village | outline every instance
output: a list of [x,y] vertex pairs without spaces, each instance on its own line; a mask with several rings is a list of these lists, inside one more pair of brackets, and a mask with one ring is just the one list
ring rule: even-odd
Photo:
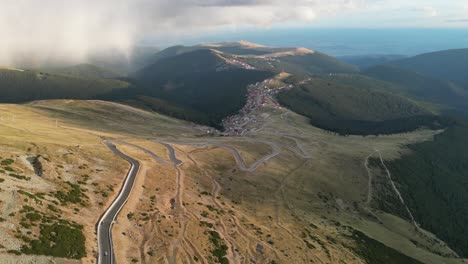
[[234,59],[224,58],[226,60],[226,64],[219,66],[216,69],[217,72],[224,71],[228,70],[234,67],[238,67],[247,70],[256,70],[256,68],[242,61]]
[[223,120],[223,126],[225,130],[223,134],[228,135],[242,135],[254,131],[262,123],[262,119],[264,119],[269,115],[266,113],[262,113],[256,110],[262,107],[270,107],[276,109],[282,109],[274,97],[279,92],[285,89],[291,89],[293,85],[285,85],[277,88],[273,88],[273,79],[267,79],[267,80],[248,86],[247,91],[247,102],[237,115],[231,116]]

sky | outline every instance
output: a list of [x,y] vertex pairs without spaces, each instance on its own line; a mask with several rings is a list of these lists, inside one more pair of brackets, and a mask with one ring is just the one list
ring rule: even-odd
[[74,1],[52,0],[0,0],[0,65],[14,64],[18,59],[33,58],[39,62],[49,60],[82,61],[92,54],[113,50],[130,57],[133,45],[144,43],[148,45],[163,46],[170,42],[178,43],[190,37],[202,39],[205,35],[237,33],[252,30],[259,32],[279,29],[302,28],[468,28],[468,1],[464,0],[336,0],[155,0],[78,0]]

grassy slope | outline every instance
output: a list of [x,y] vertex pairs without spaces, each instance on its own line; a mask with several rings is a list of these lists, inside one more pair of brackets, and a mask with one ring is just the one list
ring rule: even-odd
[[468,220],[468,208],[465,204],[468,200],[468,180],[466,173],[468,166],[468,127],[459,125],[451,128],[441,134],[436,136],[434,141],[410,145],[411,153],[404,156],[400,159],[388,162],[387,165],[398,183],[405,199],[417,221],[424,228],[432,232],[445,241],[462,256],[468,256],[468,228],[466,224]]
[[334,82],[316,78],[306,84],[281,93],[279,94],[278,98],[281,103],[296,112],[310,118],[312,123],[318,127],[346,134],[385,134],[411,130],[423,125],[431,125],[433,120],[429,113],[411,101],[399,96],[379,91],[375,89],[344,85]]
[[379,264],[383,263],[388,264],[421,264],[421,262],[416,260],[401,253],[393,249],[388,247],[380,242],[373,239],[367,236],[363,233],[355,230],[352,235],[353,239],[357,242],[357,246],[355,250],[357,254],[361,256],[368,264]]
[[83,99],[92,98],[97,95],[107,93],[115,89],[120,89],[129,86],[125,82],[114,80],[88,80],[52,74],[46,74],[33,71],[24,71],[0,70],[0,90],[2,94],[0,101],[10,103],[21,102],[44,99]]
[[[309,160],[309,164],[298,171],[295,169],[304,161],[285,149],[281,155],[262,166],[254,176],[231,169],[235,162],[228,150],[207,148],[191,154],[214,175],[222,175],[217,179],[224,190],[218,199],[224,203],[247,223],[256,225],[266,232],[275,223],[269,218],[276,207],[270,201],[281,180],[288,174],[287,184],[281,187],[289,198],[285,200],[300,212],[304,209],[307,214],[292,215],[285,204],[279,211],[282,221],[294,236],[280,228],[270,233],[254,232],[261,229],[247,228],[257,239],[265,239],[267,234],[271,235],[274,247],[285,251],[285,255],[281,254],[276,263],[286,263],[290,261],[301,263],[315,255],[320,255],[325,264],[329,261],[325,252],[330,252],[334,259],[342,259],[347,263],[353,263],[360,256],[365,259],[369,254],[374,260],[386,255],[396,260],[407,259],[390,248],[395,246],[375,237],[373,233],[365,233],[390,247],[384,246],[375,241],[365,242],[366,252],[358,255],[342,245],[338,227],[321,216],[323,203],[313,194],[330,192],[347,201],[354,201],[350,196],[360,199],[359,193],[366,190],[358,182],[368,183],[363,177],[362,158],[376,146],[386,153],[397,152],[399,145],[415,141],[409,139],[421,132],[377,138],[341,137],[321,131],[307,124],[304,118],[293,114],[288,115],[293,126],[278,115],[273,116],[273,127],[279,131],[292,132],[299,128],[304,130],[301,139],[306,149],[316,151],[321,154]],[[52,146],[66,144],[76,151],[90,150],[102,152],[106,157],[89,152],[88,157],[98,157],[112,164],[121,161],[103,147],[97,135],[106,135],[111,138],[125,136],[125,141],[133,142],[135,137],[150,138],[167,136],[168,141],[174,140],[172,135],[178,135],[181,140],[190,134],[197,135],[201,132],[179,127],[183,122],[109,102],[60,100],[36,102],[23,106],[3,105],[1,111],[11,111],[14,107],[17,123],[13,126],[23,133],[3,133],[9,136],[1,143],[10,145],[13,137],[15,142],[24,141],[23,151],[33,142],[41,145],[50,142],[47,146],[54,159],[61,160],[64,156]],[[214,217],[217,213],[207,210],[205,204],[211,204],[211,196],[197,196],[202,190],[211,191],[212,186],[198,171],[192,174],[185,165],[184,170],[191,179],[186,184],[185,194],[204,202],[202,207],[193,201],[185,206],[199,214],[202,209]],[[170,170],[161,170],[166,172],[159,179],[150,174],[147,178],[157,182],[153,186],[145,179],[145,202],[152,194],[164,195],[156,190],[165,181],[176,182]],[[115,175],[109,179],[107,174],[97,178],[105,182],[98,188],[104,188],[108,184],[121,184],[127,164],[121,160],[122,170],[118,172],[108,171],[109,175]],[[308,227],[308,220],[320,227],[312,232],[317,241],[308,239],[318,249],[310,250],[300,237],[304,227]],[[195,219],[189,219],[189,224],[196,233],[188,232],[186,238],[195,243],[205,240],[200,234],[207,230]],[[246,141],[241,150],[257,157],[264,155],[263,144]],[[93,240],[87,238],[93,236],[94,223],[86,223],[87,239],[92,245],[88,247],[88,257],[84,262],[94,261]],[[126,239],[138,247],[139,236],[127,237],[118,231],[115,239],[121,241]],[[240,254],[251,248],[243,239],[233,236],[240,244]],[[345,217],[345,210],[338,214],[324,203],[323,213],[332,210],[332,216]],[[92,219],[97,213],[83,215],[84,209],[74,218],[80,219]],[[221,137],[209,139],[233,143],[242,139]],[[396,248],[401,252],[417,258],[410,250],[417,247],[411,244],[408,249]],[[280,144],[293,144],[284,138],[266,137]],[[228,210],[218,217],[227,224],[231,222]],[[124,207],[122,224],[128,211],[137,212],[129,203]],[[128,227],[136,234],[150,229],[136,229],[133,223]],[[155,142],[139,140],[141,146],[148,148]],[[162,225],[170,229],[174,222],[170,220],[162,220]],[[239,199],[243,193],[243,204],[231,204],[231,199]],[[186,142],[203,141],[207,138],[189,137]],[[161,188],[170,198],[174,188]],[[154,253],[159,257],[167,251],[165,247]],[[88,183],[88,194],[93,195],[94,186]],[[268,250],[264,255],[272,259],[277,258]],[[390,233],[388,228],[377,226],[381,232]],[[83,129],[84,131],[65,129],[70,126]],[[55,119],[59,119],[60,129],[55,128]],[[150,204],[136,199],[138,205]],[[201,158],[202,152],[208,155],[206,160]],[[307,221],[297,221],[297,217],[308,219]],[[89,174],[93,180],[97,171]],[[72,173],[71,178],[84,173]],[[334,205],[336,201],[332,198],[329,205]],[[423,252],[428,258],[435,255]],[[398,240],[406,240],[398,233]],[[219,230],[220,225],[214,225],[214,230]],[[133,256],[140,258],[136,249]],[[140,211],[145,212],[151,210],[146,207]],[[350,218],[358,220],[353,212]],[[156,164],[145,157],[149,164]],[[200,249],[211,248],[197,245]],[[212,166],[220,171],[211,171]],[[457,263],[449,259],[446,263]],[[169,203],[161,200],[160,205]],[[179,157],[184,157],[177,149]],[[136,188],[143,188],[139,183]]]

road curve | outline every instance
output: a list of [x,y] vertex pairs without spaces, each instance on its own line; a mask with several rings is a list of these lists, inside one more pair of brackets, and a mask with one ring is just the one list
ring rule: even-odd
[[109,207],[104,213],[99,220],[96,228],[98,244],[98,264],[114,264],[115,262],[112,240],[112,232],[111,232],[113,223],[118,214],[126,202],[132,189],[141,164],[136,160],[124,154],[114,145],[110,141],[106,140],[104,143],[113,153],[130,163],[131,167],[129,171],[122,187],[117,196]]
[[[181,142],[174,142],[175,144],[196,146],[199,147],[204,147],[213,146],[217,147],[224,148],[230,151],[233,155],[237,165],[241,171],[247,172],[251,173],[256,171],[258,167],[267,161],[277,156],[281,153],[281,148],[274,143],[266,140],[260,140],[258,139],[254,140],[245,140],[248,142],[258,142],[269,145],[272,149],[271,153],[267,154],[260,158],[251,165],[247,166],[239,151],[234,147],[230,145],[220,142],[216,142],[212,141],[191,143]],[[158,142],[164,145],[165,144],[170,145],[166,143]]]

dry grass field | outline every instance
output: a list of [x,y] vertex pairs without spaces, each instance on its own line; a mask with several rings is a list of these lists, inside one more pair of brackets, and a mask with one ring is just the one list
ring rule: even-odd
[[[385,161],[394,159],[407,151],[406,144],[431,140],[438,131],[421,130],[410,133],[387,136],[339,136],[310,126],[307,119],[285,110],[266,108],[258,110],[268,114],[260,131],[247,136],[227,137],[207,137],[205,128],[152,113],[113,103],[94,101],[37,101],[23,105],[0,105],[0,153],[1,161],[0,189],[0,263],[84,263],[95,263],[97,250],[95,224],[117,193],[130,165],[110,152],[103,143],[103,139],[114,139],[117,147],[126,154],[140,161],[141,167],[127,204],[120,213],[113,228],[113,235],[116,257],[120,263],[366,263],[366,256],[359,247],[355,234],[361,231],[375,247],[385,253],[396,251],[424,263],[462,263],[445,244],[401,218],[373,209],[372,202],[382,192],[372,189],[374,181],[369,176],[383,180],[382,172],[366,168],[366,157],[380,153]],[[42,236],[40,226],[60,224],[59,219],[67,221],[66,225],[74,228],[79,224],[84,238],[84,256],[78,259],[21,253],[21,247]],[[175,167],[168,148],[160,142],[170,143],[182,164]],[[235,159],[235,150],[242,160]]]

